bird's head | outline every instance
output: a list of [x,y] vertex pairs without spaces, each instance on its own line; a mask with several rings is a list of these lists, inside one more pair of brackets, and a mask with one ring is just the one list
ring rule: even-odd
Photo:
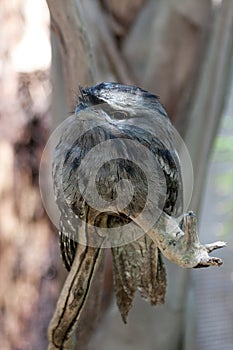
[[119,83],[113,82],[103,82],[91,87],[84,88],[80,88],[80,94],[78,100],[78,110],[97,105],[107,103],[109,107],[115,110],[123,110],[130,113],[132,116],[135,112],[144,108],[158,109],[162,115],[167,116],[166,112],[160,103],[158,96],[154,95],[147,91],[135,86],[131,85],[124,85]]

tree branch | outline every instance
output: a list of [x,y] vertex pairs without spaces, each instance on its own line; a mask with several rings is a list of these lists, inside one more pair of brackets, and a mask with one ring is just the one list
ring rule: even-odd
[[[48,332],[49,340],[49,345],[48,350],[53,350],[57,349],[62,350],[70,350],[75,349],[76,341],[74,334],[74,332],[79,323],[90,292],[90,288],[93,282],[95,275],[103,260],[103,249],[85,246],[79,244],[77,249],[76,256],[62,290],[60,294],[56,309],[50,324]],[[102,291],[102,281],[100,281],[99,291]],[[95,314],[91,320],[88,322],[93,322],[95,318]]]

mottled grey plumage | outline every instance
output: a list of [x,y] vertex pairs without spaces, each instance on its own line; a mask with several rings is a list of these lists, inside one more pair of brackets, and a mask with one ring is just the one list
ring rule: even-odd
[[[160,193],[160,179],[156,184],[156,199],[162,210],[168,215],[179,216],[182,212],[182,182],[179,165],[179,160],[173,148],[171,125],[168,116],[156,96],[137,87],[111,83],[102,83],[90,88],[82,89],[74,116],[56,148],[54,156],[53,169],[54,186],[57,203],[61,212],[60,227],[60,248],[65,267],[69,270],[74,259],[81,236],[89,244],[95,246],[97,250],[102,248],[100,244],[95,245],[95,239],[98,235],[98,227],[120,227],[135,220],[144,207],[148,193],[147,180],[138,166],[127,160],[129,154],[134,150],[124,146],[124,140],[135,140],[151,152],[154,156],[164,176],[166,183],[166,194]],[[135,292],[139,290],[142,296],[150,301],[154,305],[164,302],[166,287],[166,275],[160,251],[147,234],[125,245],[112,247],[115,289],[118,304],[124,323],[131,307]],[[100,195],[109,203],[117,197],[115,186],[120,180],[127,179],[132,183],[135,191],[132,200],[128,206],[120,210],[114,209],[102,213],[88,204],[84,198],[85,194],[78,187],[77,176],[81,162],[93,147],[107,140],[113,140],[117,138],[122,140],[117,151],[123,156],[105,163],[99,171],[96,181],[96,187]],[[105,125],[93,127],[83,134],[81,129],[75,131],[75,125],[80,118],[92,119],[103,121]],[[97,112],[91,112],[88,107],[98,106]],[[93,224],[92,234],[87,226],[88,222]],[[83,173],[86,183],[90,181],[87,175]],[[93,168],[97,159],[93,158]],[[95,156],[101,159],[101,153]],[[162,137],[165,131],[166,137]]]

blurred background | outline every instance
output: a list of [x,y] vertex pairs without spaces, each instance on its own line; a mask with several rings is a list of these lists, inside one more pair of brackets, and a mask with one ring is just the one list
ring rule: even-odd
[[91,333],[85,334],[85,327],[93,322],[93,315],[88,307],[82,329],[78,333],[79,349],[99,349],[212,350],[233,348],[233,130],[233,40],[233,4],[231,0],[88,0],[84,1],[40,0],[1,0],[0,5],[0,229],[0,341],[2,350],[41,350],[47,348],[47,329],[66,275],[59,253],[57,229],[52,225],[42,205],[38,183],[40,160],[45,145],[52,130],[74,110],[79,87],[102,81],[116,81],[137,85],[159,95],[174,124],[186,143],[192,159],[194,171],[194,190],[190,208],[198,213],[200,238],[203,243],[226,239],[228,247],[216,254],[224,259],[223,267],[188,271],[166,262],[168,274],[167,298],[164,306],[154,308],[137,296],[127,324],[122,324],[113,294],[111,266],[107,265],[102,301],[102,309],[98,324]]

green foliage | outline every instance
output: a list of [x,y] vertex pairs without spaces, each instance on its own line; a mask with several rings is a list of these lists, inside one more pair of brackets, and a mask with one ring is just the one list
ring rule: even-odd
[[217,161],[223,161],[227,162],[229,161],[233,161],[233,118],[232,116],[228,116],[223,119],[223,123],[221,128],[222,130],[221,134],[216,137],[214,145],[214,160]]
[[229,168],[229,171],[223,172],[217,177],[216,186],[217,191],[221,193],[225,198],[223,201],[222,214],[226,219],[224,224],[222,233],[224,236],[228,236],[233,233],[233,117],[228,117],[223,119],[222,133],[216,137],[214,148],[213,160],[217,162],[224,162],[224,169]]

